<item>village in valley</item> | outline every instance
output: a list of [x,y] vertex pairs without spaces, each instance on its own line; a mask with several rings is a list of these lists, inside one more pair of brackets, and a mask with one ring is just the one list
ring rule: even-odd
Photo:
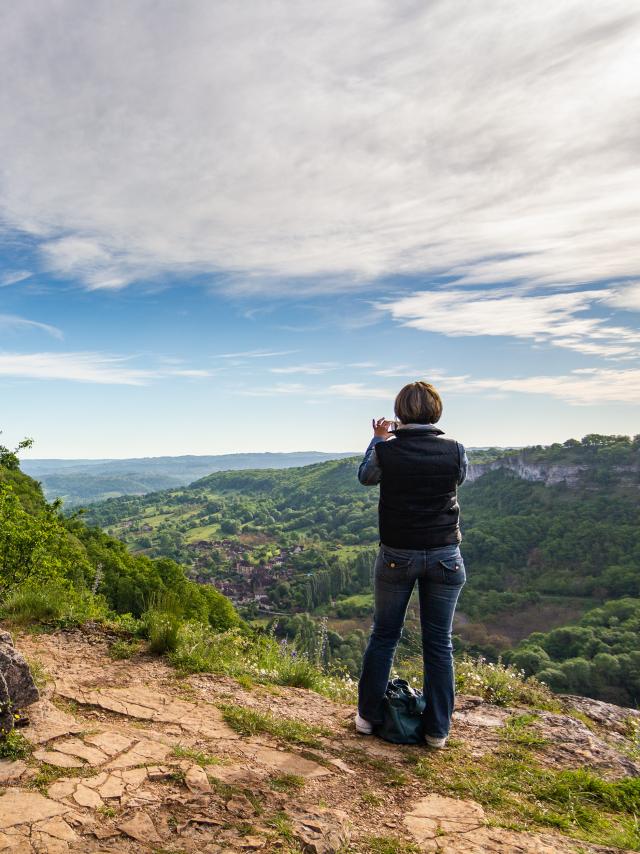
[[[303,551],[303,546],[281,547],[274,545],[263,549],[257,555],[249,553],[246,544],[236,540],[224,539],[220,540],[199,540],[188,545],[189,551],[193,553],[193,570],[191,574],[194,580],[203,583],[213,583],[218,590],[228,597],[238,606],[249,606],[255,603],[261,611],[272,611],[272,604],[269,592],[279,582],[292,580],[294,572],[290,557]],[[212,579],[211,568],[219,562],[222,554],[226,571],[223,578],[217,574]]]

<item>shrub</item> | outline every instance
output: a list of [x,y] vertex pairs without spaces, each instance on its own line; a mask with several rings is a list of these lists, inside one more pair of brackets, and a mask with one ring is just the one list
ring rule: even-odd
[[70,583],[57,580],[46,581],[29,579],[13,590],[4,601],[1,609],[4,617],[19,625],[31,623],[47,623],[62,627],[67,627],[79,625],[89,620],[100,620],[106,616],[107,608],[102,597],[93,595],[89,590],[77,590]]
[[533,677],[527,677],[524,672],[511,665],[506,666],[499,662],[495,664],[480,658],[474,659],[464,656],[456,662],[456,687],[459,692],[480,695],[487,701],[500,706],[519,704],[540,708],[559,708],[559,703],[554,698],[549,688]]

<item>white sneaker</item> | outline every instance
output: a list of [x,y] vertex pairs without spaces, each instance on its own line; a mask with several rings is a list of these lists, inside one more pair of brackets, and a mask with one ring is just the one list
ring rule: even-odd
[[437,749],[441,749],[446,746],[447,738],[445,737],[434,737],[429,735],[425,735],[425,741],[428,746]]
[[363,718],[357,713],[355,717],[355,724],[356,732],[363,735],[371,735],[373,732],[373,725],[368,721]]

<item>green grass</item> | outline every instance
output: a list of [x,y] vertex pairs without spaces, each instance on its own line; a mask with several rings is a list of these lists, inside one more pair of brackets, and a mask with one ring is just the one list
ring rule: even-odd
[[281,839],[290,845],[294,843],[294,833],[292,824],[288,815],[283,811],[279,811],[267,819],[265,823],[270,828],[274,830]]
[[179,745],[175,745],[172,749],[172,755],[176,758],[183,759],[188,759],[197,764],[203,767],[205,767],[209,765],[220,764],[221,760],[217,757],[211,755],[201,751]]
[[124,639],[116,641],[109,646],[108,653],[113,660],[124,660],[129,659],[138,653],[141,647],[139,641],[129,641]]
[[309,725],[300,721],[273,715],[235,705],[221,703],[217,705],[221,711],[225,720],[231,728],[242,736],[249,737],[262,733],[266,733],[284,742],[315,747],[321,747],[321,737],[331,735],[328,731],[322,728]]
[[88,767],[76,768],[63,768],[46,763],[42,763],[38,768],[36,775],[28,781],[29,787],[38,790],[41,794],[46,795],[49,786],[53,783],[62,778],[85,778],[97,775],[98,769]]
[[50,675],[41,661],[26,657],[27,663],[36,687],[41,691],[51,679]]
[[180,632],[183,624],[183,610],[177,595],[170,593],[153,596],[149,607],[142,617],[149,643],[149,650],[158,655],[174,653],[178,648]]
[[420,854],[421,849],[416,845],[398,837],[390,836],[368,836],[363,841],[367,854]]
[[273,777],[268,781],[271,788],[277,791],[294,793],[303,789],[305,784],[305,779],[298,775],[288,773],[284,773]]
[[183,624],[179,630],[177,649],[169,655],[171,663],[184,673],[202,672],[224,674],[237,679],[246,677],[259,684],[308,688],[336,700],[351,702],[355,697],[355,682],[325,673],[305,657],[288,648],[283,648],[272,635],[254,634],[234,629],[221,633],[216,633],[200,623],[190,621]]
[[30,579],[13,590],[2,603],[0,614],[11,623],[21,626],[37,624],[45,624],[63,628],[73,627],[91,620],[101,620],[106,616],[107,610],[104,601],[87,590],[77,590],[69,584],[54,580],[48,581]]
[[22,734],[15,730],[11,730],[4,738],[0,738],[0,758],[3,759],[15,760],[28,758],[33,750],[33,746]]
[[502,742],[498,749],[482,757],[473,756],[460,744],[418,760],[415,769],[417,775],[427,783],[432,791],[455,797],[473,799],[485,808],[491,823],[518,830],[555,829],[576,839],[640,851],[640,830],[637,817],[640,812],[640,778],[629,778],[617,781],[607,781],[587,769],[557,771],[543,766],[537,761],[535,750],[545,744],[532,727],[536,716],[522,715],[511,719],[501,733]]

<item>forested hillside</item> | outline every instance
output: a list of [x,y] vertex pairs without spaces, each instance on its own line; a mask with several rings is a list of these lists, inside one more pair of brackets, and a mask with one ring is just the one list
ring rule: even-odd
[[[216,473],[185,488],[137,497],[124,497],[92,506],[89,518],[146,555],[168,555],[189,565],[194,578],[213,583],[243,607],[246,615],[276,613],[280,631],[300,636],[307,633],[305,611],[328,618],[330,647],[351,668],[357,663],[371,609],[369,574],[377,542],[376,509],[378,489],[361,487],[355,476],[359,459],[353,458],[282,471]],[[560,445],[517,450],[488,463],[486,472],[461,488],[460,495],[468,583],[461,597],[458,648],[496,658],[533,632],[543,632],[578,620],[609,600],[640,596],[640,439],[592,435]],[[571,479],[547,485],[539,480],[527,479],[529,468],[546,464],[571,467]],[[593,646],[592,655],[632,653],[638,644],[627,633],[620,643]],[[566,678],[555,675],[555,684],[565,690],[585,691],[585,675],[574,668]],[[599,695],[619,692],[621,668],[613,675],[594,691]],[[538,669],[559,671],[561,649],[546,666]],[[514,455],[525,464],[523,477],[513,470]],[[408,625],[406,644],[412,650],[412,624]],[[565,658],[575,658],[573,648],[567,646]]]
[[18,611],[22,608],[36,612],[49,612],[52,619],[62,614],[75,614],[78,621],[110,609],[115,613],[139,617],[168,595],[179,601],[181,613],[186,617],[197,618],[217,628],[226,628],[239,622],[231,603],[212,586],[198,585],[186,578],[183,568],[169,558],[151,559],[143,555],[133,555],[125,545],[96,528],[89,528],[77,517],[63,517],[57,503],[47,504],[38,483],[20,471],[16,454],[0,447],[0,592],[3,609]]
[[41,482],[45,497],[50,500],[60,497],[68,508],[126,494],[140,495],[151,491],[171,488],[185,485],[212,472],[241,469],[281,468],[306,465],[349,455],[342,453],[329,453],[309,451],[288,453],[252,453],[213,455],[191,455],[119,459],[90,460],[50,459],[27,459],[22,462],[22,470]]

